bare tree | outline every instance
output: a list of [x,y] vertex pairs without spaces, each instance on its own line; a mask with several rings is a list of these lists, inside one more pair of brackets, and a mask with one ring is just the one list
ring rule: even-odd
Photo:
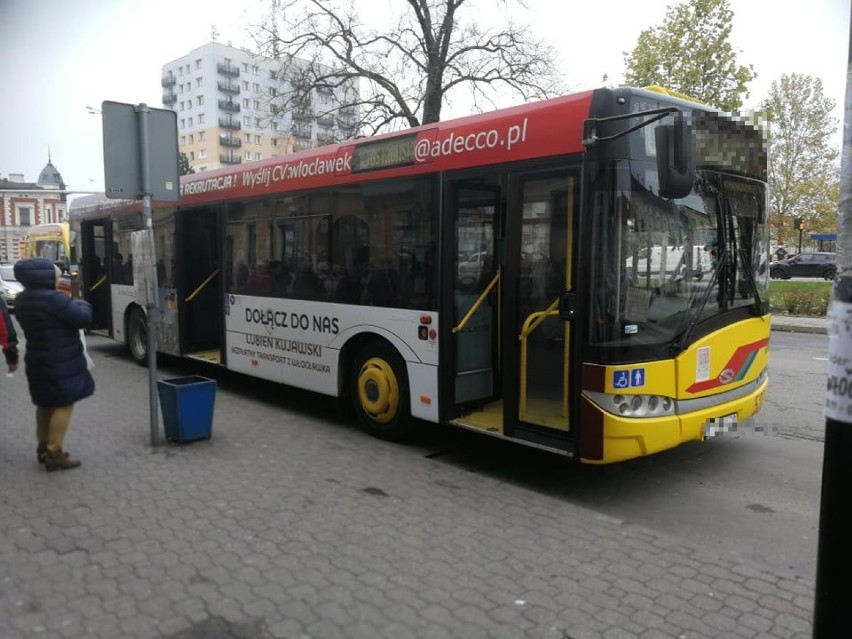
[[[361,21],[353,3],[342,0],[270,0],[270,14],[253,32],[260,54],[281,61],[282,91],[270,99],[273,114],[291,113],[294,130],[313,116],[321,123],[336,120],[336,137],[345,138],[440,121],[443,104],[461,89],[468,89],[475,111],[493,107],[498,90],[507,89],[522,100],[540,99],[558,94],[560,82],[552,47],[533,37],[528,28],[510,21],[497,28],[484,28],[478,25],[475,0],[395,0],[401,11],[398,19],[387,15],[389,28],[379,30]],[[359,3],[359,7],[376,6],[372,3]],[[468,22],[461,16],[467,9]]]

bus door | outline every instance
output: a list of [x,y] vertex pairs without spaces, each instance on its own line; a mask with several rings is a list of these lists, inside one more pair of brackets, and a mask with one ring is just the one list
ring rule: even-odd
[[455,415],[461,415],[480,410],[499,396],[499,351],[497,342],[499,321],[499,262],[496,258],[499,233],[500,187],[496,184],[460,181],[449,183],[449,207],[455,226],[455,247],[450,249],[453,256],[453,300],[452,337],[455,372],[454,379]]
[[81,222],[81,251],[85,258],[84,262],[80,265],[81,276],[80,292],[82,297],[92,305],[93,309],[92,331],[107,335],[114,336],[111,327],[111,302],[110,283],[108,274],[109,256],[106,248],[111,245],[109,221],[105,220],[94,220]]
[[222,363],[221,351],[224,313],[221,268],[221,211],[219,207],[213,206],[178,211],[176,221],[176,282],[180,331],[181,352],[189,357],[215,363]]
[[572,262],[580,179],[579,171],[565,169],[557,172],[510,175],[508,183],[506,231],[506,256],[503,272],[503,292],[501,297],[504,419],[504,435],[571,451],[576,435],[571,428],[571,412],[577,395],[572,380],[572,323],[560,318],[560,304],[572,305],[574,285]]

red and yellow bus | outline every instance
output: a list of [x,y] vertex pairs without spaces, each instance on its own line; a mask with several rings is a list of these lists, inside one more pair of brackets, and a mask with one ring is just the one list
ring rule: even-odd
[[[623,88],[592,91],[182,177],[178,204],[153,203],[153,224],[158,286],[157,332],[160,352],[212,362],[230,370],[332,396],[349,396],[363,428],[380,438],[402,439],[415,423],[445,423],[563,454],[586,463],[609,463],[654,453],[705,437],[758,413],[766,391],[770,319],[767,305],[769,248],[765,144],[760,131],[746,122],[665,92]],[[133,285],[135,232],[145,228],[140,202],[102,202],[71,208],[72,221],[80,226],[84,294],[95,306],[98,329],[125,343],[136,361],[147,362],[147,316]],[[692,263],[702,250],[712,266]],[[670,258],[648,259],[666,248]]]

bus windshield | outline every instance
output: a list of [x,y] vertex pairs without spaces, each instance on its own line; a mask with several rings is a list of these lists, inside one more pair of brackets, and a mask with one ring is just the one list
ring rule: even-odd
[[592,290],[597,291],[590,303],[591,341],[597,345],[616,347],[651,347],[658,357],[670,356],[673,348],[684,349],[694,327],[725,312],[746,308],[762,314],[768,288],[765,199],[765,187],[759,182],[710,170],[698,170],[693,192],[683,199],[667,200],[657,196],[655,167],[646,162],[616,161],[612,167],[614,190],[605,178],[598,182],[608,195],[596,190],[594,248],[600,259],[594,260]]

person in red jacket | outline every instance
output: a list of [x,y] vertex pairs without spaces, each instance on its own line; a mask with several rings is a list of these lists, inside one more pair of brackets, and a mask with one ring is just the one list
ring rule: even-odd
[[17,335],[9,312],[4,300],[0,297],[0,345],[5,357],[8,369],[8,373],[11,375],[17,370],[19,357],[17,345],[18,344]]

